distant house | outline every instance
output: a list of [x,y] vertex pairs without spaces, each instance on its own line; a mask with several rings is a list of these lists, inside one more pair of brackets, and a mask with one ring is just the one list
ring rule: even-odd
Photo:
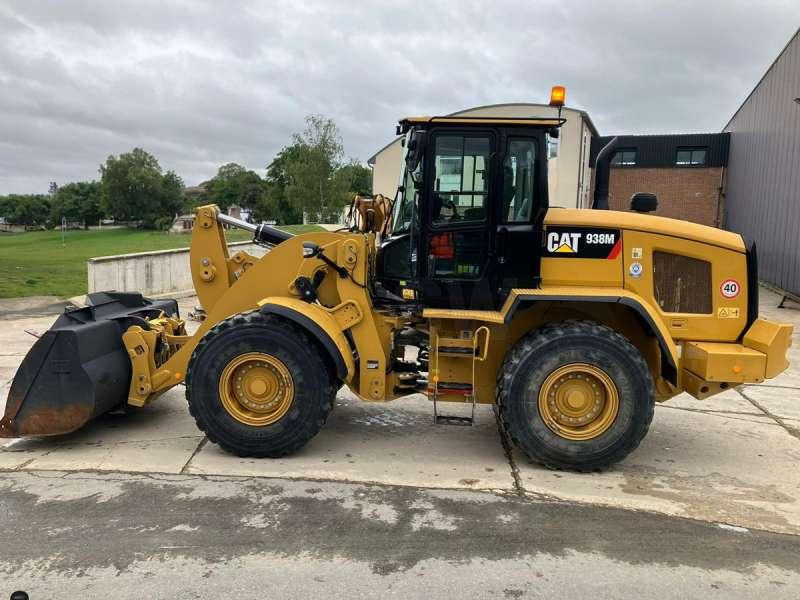
[[251,211],[248,209],[239,206],[233,203],[227,210],[227,214],[232,217],[249,222],[250,222],[251,218]]
[[177,215],[168,231],[170,233],[190,233],[194,225],[195,218],[194,214]]
[[19,224],[14,224],[9,222],[6,217],[0,217],[0,233],[19,233],[29,231],[40,230],[45,229],[43,225],[32,226],[28,226]]

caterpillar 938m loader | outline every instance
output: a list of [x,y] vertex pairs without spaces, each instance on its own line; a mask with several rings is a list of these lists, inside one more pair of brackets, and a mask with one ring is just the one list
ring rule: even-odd
[[[775,377],[787,367],[786,355],[793,328],[758,318],[758,285],[755,248],[746,246],[740,234],[634,212],[548,208],[546,135],[557,135],[561,118],[436,117],[403,119],[404,165],[400,186],[381,237],[370,226],[292,236],[265,225],[255,226],[224,215],[214,205],[197,208],[190,253],[193,283],[207,317],[193,336],[187,336],[174,301],[151,301],[134,294],[92,294],[87,307],[65,313],[35,344],[14,378],[0,432],[5,437],[63,433],[75,430],[95,416],[123,405],[142,407],[176,384],[185,383],[189,410],[210,440],[236,455],[279,457],[299,449],[319,431],[333,408],[335,392],[343,383],[364,401],[383,402],[421,391],[429,396],[436,423],[469,424],[476,403],[495,404],[502,428],[525,455],[549,467],[591,471],[622,459],[640,443],[652,420],[654,404],[686,391],[700,400],[736,385]],[[253,230],[255,241],[275,246],[260,260],[241,251],[230,257],[223,232],[226,224]]]

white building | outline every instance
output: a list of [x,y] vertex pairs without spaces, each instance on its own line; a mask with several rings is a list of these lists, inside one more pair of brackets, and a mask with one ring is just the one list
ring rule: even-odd
[[[589,157],[592,137],[598,133],[585,111],[564,107],[561,115],[567,120],[561,129],[559,140],[551,140],[549,168],[549,201],[551,206],[572,207],[587,207],[591,205],[591,173],[589,167]],[[396,138],[378,151],[367,161],[373,170],[373,193],[380,193],[390,198],[394,197],[402,167],[402,153],[401,138]],[[547,105],[527,103],[489,105],[462,110],[446,116],[523,117],[557,117],[558,110]]]

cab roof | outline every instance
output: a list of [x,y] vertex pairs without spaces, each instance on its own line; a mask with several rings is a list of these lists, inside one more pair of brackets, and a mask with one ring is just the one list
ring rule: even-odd
[[487,125],[510,126],[559,127],[567,121],[563,118],[545,117],[514,117],[450,116],[417,116],[413,117],[407,117],[399,121],[401,130],[406,131],[413,125],[455,124],[464,125]]

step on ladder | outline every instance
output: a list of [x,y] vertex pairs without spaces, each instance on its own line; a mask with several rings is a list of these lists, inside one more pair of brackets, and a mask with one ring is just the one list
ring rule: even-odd
[[[488,353],[490,332],[486,326],[481,326],[474,332],[470,338],[442,338],[437,335],[433,343],[435,372],[431,380],[432,385],[429,389],[432,394],[434,411],[434,424],[441,425],[451,425],[470,426],[474,424],[475,408],[477,397],[475,378],[476,363],[485,361]],[[441,356],[471,361],[471,382],[441,382],[438,375]],[[438,408],[439,394],[456,395],[465,395],[465,400],[471,404],[471,411],[470,416],[445,415],[440,414]],[[483,337],[483,344],[479,343]]]

